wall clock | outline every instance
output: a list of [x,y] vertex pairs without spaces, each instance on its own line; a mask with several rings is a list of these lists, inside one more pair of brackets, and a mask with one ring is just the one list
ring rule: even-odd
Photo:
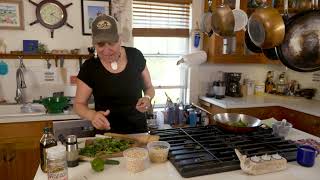
[[70,3],[66,5],[61,4],[59,1],[55,0],[44,0],[37,4],[31,0],[29,0],[29,2],[36,6],[36,17],[37,19],[31,23],[30,22],[30,26],[39,23],[46,28],[50,29],[51,34],[51,38],[53,38],[54,34],[54,30],[59,28],[65,25],[71,28],[73,28],[74,27],[67,23],[67,13],[66,9],[70,6],[73,4],[71,3]]

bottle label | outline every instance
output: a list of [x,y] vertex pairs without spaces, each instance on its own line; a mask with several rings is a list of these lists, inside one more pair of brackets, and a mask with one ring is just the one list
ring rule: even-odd
[[66,169],[62,167],[61,168],[55,169],[48,171],[48,180],[68,180],[68,174],[67,169]]

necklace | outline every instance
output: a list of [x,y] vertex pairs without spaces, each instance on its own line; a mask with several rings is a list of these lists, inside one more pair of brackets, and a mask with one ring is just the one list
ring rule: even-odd
[[118,68],[118,63],[115,61],[114,60],[111,64],[111,68],[114,70],[117,70]]

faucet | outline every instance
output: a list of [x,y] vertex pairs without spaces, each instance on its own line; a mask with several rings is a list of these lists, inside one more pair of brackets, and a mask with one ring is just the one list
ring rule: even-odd
[[24,74],[25,68],[26,70],[24,63],[23,65],[23,61],[22,56],[17,57],[19,58],[20,64],[16,72],[16,93],[15,100],[18,104],[25,103],[25,98],[23,94],[23,89],[27,87],[26,86],[24,78]]

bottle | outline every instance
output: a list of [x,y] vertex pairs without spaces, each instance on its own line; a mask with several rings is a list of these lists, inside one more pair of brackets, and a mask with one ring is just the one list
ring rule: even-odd
[[75,135],[69,135],[67,136],[66,145],[67,159],[67,163],[68,167],[74,167],[79,165],[78,157],[79,159],[78,149],[77,136]]
[[273,91],[274,85],[275,87],[273,80],[273,71],[268,71],[266,80],[265,81],[265,93],[272,93]]
[[156,118],[156,119],[158,126],[159,129],[163,129],[164,127],[163,128],[164,124],[164,115],[162,111],[157,111]]
[[190,127],[196,127],[197,123],[197,115],[195,111],[193,110],[189,112],[189,121]]
[[47,149],[49,148],[57,145],[57,141],[55,139],[53,135],[50,131],[50,129],[49,127],[45,127],[43,130],[44,133],[41,139],[40,140],[40,160],[41,168],[43,172],[47,172]]
[[66,158],[66,149],[63,145],[60,145],[49,148],[48,147],[47,156],[47,170],[48,180],[68,180],[68,170]]

